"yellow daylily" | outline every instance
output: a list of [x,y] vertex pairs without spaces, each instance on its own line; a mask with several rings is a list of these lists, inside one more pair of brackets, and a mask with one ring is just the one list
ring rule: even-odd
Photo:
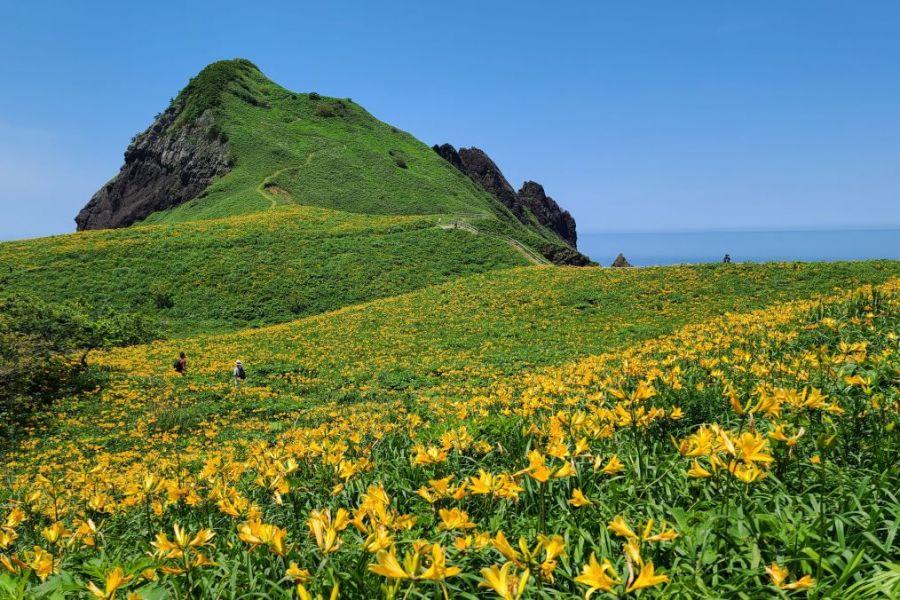
[[637,534],[628,526],[623,516],[619,515],[614,518],[613,520],[608,523],[608,529],[620,537],[633,538],[638,538]]
[[588,564],[583,566],[581,574],[575,578],[576,582],[589,587],[585,594],[585,600],[589,599],[593,593],[598,590],[613,593],[613,585],[619,582],[618,576],[609,560],[604,558],[602,565],[597,560],[596,555],[592,552]]
[[512,562],[508,562],[499,569],[496,564],[489,568],[485,568],[481,569],[481,573],[484,580],[478,586],[492,589],[503,600],[518,600],[523,595],[526,588],[530,573],[527,568],[520,573],[516,573],[513,568],[514,566]]
[[476,524],[470,520],[467,513],[457,508],[451,509],[439,509],[439,515],[442,522],[438,525],[438,529],[446,530],[461,529],[468,529],[475,528]]
[[572,493],[572,496],[568,503],[577,508],[587,506],[594,503],[586,497],[580,488],[575,488]]
[[108,572],[105,578],[104,589],[102,590],[93,582],[87,583],[87,588],[95,598],[102,600],[110,600],[115,597],[116,591],[126,584],[133,578],[126,576],[120,567],[116,567]]
[[811,576],[805,575],[799,579],[791,583],[786,583],[786,580],[789,575],[788,569],[780,566],[776,562],[764,568],[774,586],[780,589],[793,590],[806,589],[812,587],[816,581]]
[[668,575],[654,575],[654,566],[652,561],[648,561],[642,565],[639,575],[626,589],[626,593],[668,582],[669,580]]

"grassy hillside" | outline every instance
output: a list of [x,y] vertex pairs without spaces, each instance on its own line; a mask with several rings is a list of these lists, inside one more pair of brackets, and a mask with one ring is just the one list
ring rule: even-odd
[[90,232],[0,244],[0,291],[28,291],[51,301],[79,298],[96,307],[145,312],[163,318],[171,334],[210,332],[290,320],[377,298],[398,294],[466,274],[528,264],[521,254],[504,241],[463,231],[438,228],[439,216],[369,216],[303,206],[278,206],[262,215],[256,214],[218,219]]
[[245,60],[215,62],[198,75],[174,101],[188,106],[179,121],[188,121],[208,109],[215,111],[217,131],[228,139],[235,165],[232,171],[211,185],[199,198],[168,211],[152,214],[146,223],[170,223],[243,214],[264,210],[274,203],[296,203],[364,214],[411,215],[457,214],[469,218],[488,218],[505,233],[535,248],[562,241],[544,228],[524,226],[501,204],[413,136],[378,120],[350,99],[327,98],[314,93],[294,93],[268,80],[257,68]]
[[[9,519],[14,536],[4,552],[37,566],[34,544],[53,552],[49,568],[25,567],[0,580],[37,587],[43,572],[48,591],[70,582],[79,589],[121,567],[141,593],[236,597],[251,590],[288,599],[298,583],[327,596],[336,581],[346,598],[371,598],[382,582],[422,597],[476,593],[507,561],[520,578],[529,567],[526,597],[547,598],[584,593],[591,581],[590,555],[608,559],[623,583],[606,584],[623,592],[630,561],[635,574],[652,563],[671,583],[653,582],[653,592],[717,598],[748,590],[754,598],[778,593],[762,567],[774,563],[791,571],[785,585],[809,574],[825,591],[864,585],[898,549],[892,535],[900,521],[889,502],[899,474],[881,463],[892,442],[884,426],[897,419],[896,389],[891,387],[898,330],[897,284],[851,296],[838,292],[900,275],[897,262],[799,265],[724,265],[611,271],[537,267],[493,272],[279,326],[221,336],[205,336],[106,353],[101,361],[113,370],[106,388],[65,402],[8,455],[4,469],[12,478],[0,495],[7,514],[19,507],[28,525]],[[777,462],[740,462],[740,477],[757,472],[750,484],[701,457],[699,466],[717,472],[709,481],[685,476],[692,464],[671,445],[711,419],[737,441],[745,431],[810,432],[796,448],[763,438],[762,453]],[[783,395],[781,413],[761,412],[749,421],[737,411],[760,395],[812,385],[826,393],[823,405]],[[420,554],[420,566],[460,567],[416,582],[381,576],[391,561],[389,552]],[[188,561],[165,549],[176,523],[193,535],[205,528],[216,535],[187,548]],[[618,515],[639,534],[634,555],[622,554],[622,527],[605,528]],[[250,376],[244,389],[235,392],[227,374],[235,356],[244,359]],[[765,308],[762,312],[729,316],[642,345],[638,343],[725,312]],[[189,373],[183,379],[171,371],[171,358],[181,348],[189,354]],[[503,544],[522,535],[528,548],[540,545],[532,559]],[[308,534],[321,518],[341,545]],[[342,507],[358,518],[355,527],[331,520]],[[648,415],[640,427],[629,426],[628,415]],[[547,481],[536,460],[550,466]],[[672,530],[657,542],[646,537]]]

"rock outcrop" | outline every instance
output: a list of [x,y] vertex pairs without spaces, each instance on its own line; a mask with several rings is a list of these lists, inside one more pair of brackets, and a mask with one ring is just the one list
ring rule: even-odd
[[518,198],[514,189],[505,178],[500,170],[487,154],[477,148],[460,148],[458,155],[463,166],[464,173],[499,200],[520,220],[525,220],[524,207]]
[[628,267],[633,267],[627,260],[621,252],[616,258],[611,265],[611,267],[619,268]]
[[563,209],[550,197],[546,195],[543,187],[538,183],[527,180],[517,194],[519,199],[537,218],[540,223],[554,232],[571,246],[576,249],[577,237],[576,224],[574,219],[569,212]]
[[155,120],[147,130],[135,137],[125,152],[125,162],[118,174],[95,194],[75,218],[78,230],[126,227],[145,218],[154,212],[171,208],[196,197],[216,178],[228,172],[232,166],[227,140],[215,124],[211,110],[206,111],[191,123],[175,126],[182,107],[174,103]]
[[[512,212],[523,223],[532,225],[532,216],[543,226],[554,232],[574,250],[577,242],[576,225],[574,218],[547,195],[541,185],[532,181],[526,181],[517,193],[509,183],[501,171],[485,152],[475,147],[455,149],[451,144],[433,145],[434,151],[490,193]],[[591,263],[586,257],[574,252],[584,260],[586,265]],[[564,264],[574,264],[569,261]]]

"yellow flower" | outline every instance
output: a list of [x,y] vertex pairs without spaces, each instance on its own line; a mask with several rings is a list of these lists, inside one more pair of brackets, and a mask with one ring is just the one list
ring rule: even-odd
[[859,375],[852,376],[845,376],[844,381],[845,379],[846,384],[852,386],[866,386],[870,383],[867,380]]
[[640,550],[639,541],[635,538],[629,538],[622,548],[624,554],[629,561],[634,564],[642,565],[644,561],[640,554]]
[[251,550],[259,545],[268,545],[274,553],[280,556],[284,556],[287,550],[285,544],[287,531],[274,525],[261,523],[258,521],[250,521],[242,524],[238,526],[238,538],[251,545]]
[[665,575],[654,575],[654,566],[651,560],[642,565],[640,572],[636,580],[626,588],[626,593],[668,582],[669,578]]
[[693,460],[691,468],[687,472],[690,477],[697,478],[706,478],[711,476],[710,472],[702,467],[697,460]]
[[493,493],[495,489],[495,479],[493,475],[480,468],[478,477],[470,477],[469,483],[468,487],[472,494],[476,494],[480,495]]
[[415,465],[422,465],[437,464],[447,460],[447,452],[440,448],[432,446],[433,447],[426,447],[418,443],[413,449],[416,453],[413,461]]
[[388,548],[393,544],[393,540],[387,528],[383,526],[379,526],[365,539],[364,546],[367,551],[374,553]]
[[594,503],[586,497],[583,493],[580,488],[575,488],[572,493],[572,496],[568,503],[577,508],[587,506]]
[[442,521],[439,525],[438,529],[446,530],[461,529],[468,529],[476,527],[475,523],[469,520],[468,514],[464,511],[462,511],[457,508],[451,509],[439,509],[439,515]]
[[[494,547],[509,561],[511,561],[521,568],[525,566],[519,554],[509,543],[502,531],[498,531],[493,542]],[[523,541],[519,543],[522,545]]]
[[738,458],[748,464],[755,462],[759,462],[768,463],[774,461],[773,457],[764,452],[767,445],[767,440],[759,433],[743,432],[735,445],[735,453]]
[[575,470],[571,462],[565,461],[562,466],[553,473],[553,478],[562,478],[569,477],[575,474]]
[[520,574],[516,574],[513,568],[513,563],[508,562],[498,569],[497,565],[481,569],[481,573],[484,580],[478,586],[491,589],[503,600],[517,600],[523,595],[526,588],[530,573],[528,569],[523,570]]
[[[173,526],[174,540],[169,540],[165,533],[158,533],[151,545],[156,548],[156,556],[163,559],[174,559],[183,558],[186,548],[197,548],[209,545],[215,533],[208,529],[201,529],[193,538],[177,523]],[[181,568],[170,566],[163,567],[164,571],[179,574],[185,571]],[[195,557],[195,566],[203,566],[205,558],[199,554]],[[198,559],[203,564],[196,564]]]
[[673,529],[666,529],[666,523],[663,522],[660,533],[650,535],[654,521],[653,519],[649,519],[646,524],[642,536],[642,540],[653,542],[670,541],[675,539],[678,537],[678,533]]
[[765,570],[768,574],[773,585],[779,589],[792,590],[806,589],[812,587],[816,581],[811,576],[806,575],[791,583],[785,583],[789,573],[788,569],[780,566],[776,562],[765,568]]
[[444,549],[438,544],[433,544],[431,548],[432,554],[432,564],[421,574],[420,579],[438,581],[454,576],[460,573],[461,569],[457,567],[447,567],[445,558]]
[[311,533],[313,535],[320,550],[325,553],[329,553],[337,551],[341,546],[342,542],[339,536],[339,532],[344,530],[349,524],[349,516],[346,510],[342,508],[338,509],[332,520],[331,510],[327,508],[320,511],[316,510],[311,511],[307,523]]
[[111,600],[115,595],[117,590],[131,580],[131,576],[125,576],[120,567],[116,567],[106,574],[104,590],[99,589],[93,582],[87,583],[87,588],[91,593],[95,597],[102,600]]
[[528,455],[529,463],[529,467],[524,471],[532,478],[541,483],[548,481],[552,474],[551,469],[545,465],[545,460],[542,454],[537,450],[532,450]]
[[613,520],[608,523],[608,529],[620,537],[633,538],[638,538],[637,534],[628,526],[623,516],[619,515],[614,518]]
[[602,470],[605,474],[609,475],[613,475],[619,473],[625,468],[623,463],[619,459],[617,455],[613,455],[609,460]]
[[42,530],[41,535],[51,544],[59,543],[60,539],[68,535],[69,533],[62,522],[57,521],[50,526]]
[[575,578],[576,582],[589,587],[584,596],[586,600],[597,590],[613,593],[613,584],[619,583],[618,577],[612,565],[608,559],[604,559],[602,564],[598,563],[595,554],[592,552],[588,564],[583,566],[581,575]]
[[412,576],[406,572],[397,560],[395,548],[392,547],[389,551],[379,551],[376,555],[376,560],[377,564],[369,565],[368,570],[384,577],[392,579],[408,579]]
[[729,471],[737,478],[745,483],[751,483],[761,479],[765,478],[765,473],[752,464],[747,465],[733,460],[729,465]]
[[309,570],[304,568],[300,568],[296,562],[291,561],[285,575],[296,583],[301,584],[307,582],[310,576]]
[[52,573],[56,572],[56,565],[52,555],[39,546],[34,546],[33,551],[26,554],[26,566],[35,572],[41,581],[45,581]]
[[4,529],[15,529],[19,525],[26,520],[26,514],[17,506],[15,506],[8,515],[3,526]]

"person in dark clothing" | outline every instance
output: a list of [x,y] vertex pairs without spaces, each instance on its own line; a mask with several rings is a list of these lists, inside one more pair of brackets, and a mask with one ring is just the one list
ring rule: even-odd
[[186,375],[186,356],[184,352],[181,352],[178,359],[175,361],[174,368],[178,372],[182,375]]
[[730,254],[725,254],[723,261],[723,263],[731,263],[732,261]]

